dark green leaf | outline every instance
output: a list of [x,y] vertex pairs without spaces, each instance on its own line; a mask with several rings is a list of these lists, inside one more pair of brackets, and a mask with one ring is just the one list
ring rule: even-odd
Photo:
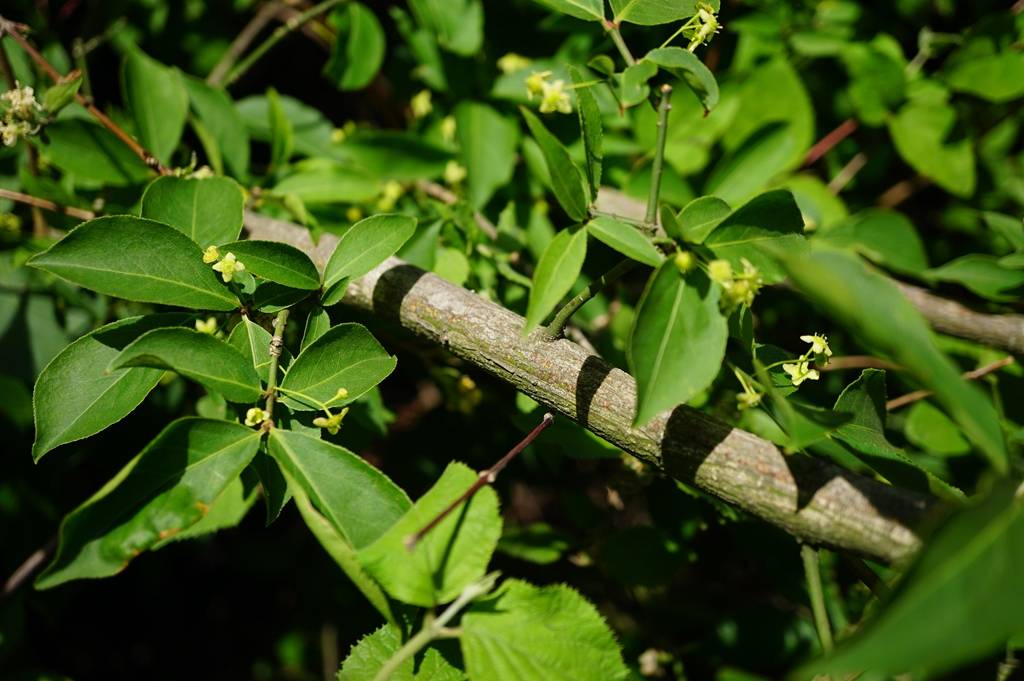
[[776,122],[767,125],[749,138],[735,151],[721,160],[713,169],[705,187],[705,193],[714,195],[732,205],[742,203],[769,186],[773,179],[788,168],[795,149],[795,137],[788,124]]
[[[615,22],[626,22],[648,26],[664,24],[689,18],[697,12],[696,8],[697,2],[693,0],[610,0]],[[708,4],[717,12],[719,7],[719,0],[709,0]]]
[[351,227],[339,242],[326,265],[324,275],[324,306],[331,305],[340,301],[349,282],[367,273],[398,251],[415,233],[417,220],[410,216],[395,214],[380,214],[362,220]]
[[429,29],[435,35],[438,45],[449,51],[462,56],[472,56],[479,52],[483,38],[483,6],[481,0],[447,0],[440,2],[433,0],[410,0],[409,5],[419,24]]
[[542,122],[529,110],[519,107],[534,138],[542,151],[549,172],[552,189],[559,203],[571,219],[580,222],[586,219],[589,204],[582,174],[570,157],[567,150],[555,136],[549,132]]
[[601,181],[603,157],[603,130],[601,112],[594,94],[586,83],[586,78],[574,67],[570,67],[569,72],[576,89],[576,98],[586,162],[586,174],[591,191],[591,199],[596,200],[598,190],[601,185]]
[[520,138],[519,129],[516,124],[485,104],[463,100],[454,110],[457,135],[461,152],[461,158],[467,170],[468,201],[476,208],[482,208],[499,188],[508,184],[515,167],[516,153]]
[[971,140],[956,131],[956,114],[953,108],[946,104],[923,102],[912,102],[907,104],[894,116],[889,119],[889,130],[898,153],[914,169],[933,180],[941,187],[958,196],[966,198],[974,193],[976,180],[975,163]]
[[47,89],[42,98],[41,103],[48,116],[55,117],[64,107],[73,102],[83,82],[83,78],[82,73],[76,70],[75,75],[68,80],[59,82]]
[[274,186],[273,193],[280,195],[293,195],[306,204],[313,206],[323,204],[348,203],[361,203],[375,198],[380,193],[381,183],[377,177],[365,170],[332,162],[320,163],[297,163],[298,171],[287,176]]
[[713,232],[732,211],[728,203],[714,196],[706,196],[695,199],[686,205],[676,218],[679,228],[679,234],[669,234],[675,239],[699,244],[704,242],[708,235]]
[[237,239],[243,225],[244,199],[241,189],[236,182],[228,178],[188,179],[170,176],[157,178],[147,188],[142,199],[142,217],[165,223],[179,230],[201,247],[217,245]]
[[600,20],[604,18],[603,5],[603,0],[536,0],[537,2],[554,10],[580,19],[589,20]]
[[999,258],[982,254],[969,254],[961,257],[925,272],[924,276],[933,281],[954,282],[962,285],[977,295],[996,301],[1009,302],[1020,300],[1024,281],[1024,270],[1011,268],[1002,266]]
[[719,90],[717,82],[713,74],[691,51],[678,47],[663,47],[651,51],[643,58],[656,64],[684,82],[690,88],[701,103],[707,113],[717,105],[719,97]]
[[163,163],[168,164],[184,130],[189,104],[189,96],[179,70],[167,67],[152,59],[137,49],[132,49],[125,59],[122,72],[124,97],[135,122],[140,143]]
[[385,39],[383,28],[373,11],[361,3],[351,2],[345,6],[335,9],[330,18],[337,31],[331,50],[331,56],[324,68],[324,73],[340,90],[360,90],[371,82],[379,70],[385,56]]
[[919,274],[928,267],[927,255],[922,242],[914,226],[906,216],[899,212],[883,209],[870,209],[860,213],[833,229],[817,237],[835,245],[854,250],[873,262],[893,271],[908,274]]
[[635,260],[654,267],[658,267],[664,259],[663,255],[637,227],[623,223],[611,217],[602,216],[593,219],[587,225],[587,231],[598,240],[622,254]]
[[746,259],[758,268],[767,283],[775,283],[782,280],[786,274],[773,255],[777,249],[791,255],[806,252],[806,243],[803,237],[803,218],[791,193],[784,190],[775,190],[758,196],[739,208],[719,223],[703,241],[704,245],[709,246],[719,258],[727,259],[736,270],[742,271],[742,259]]
[[543,322],[570,290],[580,274],[586,254],[587,230],[582,229],[564,230],[556,234],[546,248],[537,266],[533,279],[523,332],[525,336]]
[[314,264],[306,254],[291,245],[279,242],[254,240],[243,240],[222,245],[220,250],[225,254],[233,252],[237,259],[245,264],[247,273],[293,288],[308,290],[315,290],[320,288],[320,276]]
[[316,340],[325,334],[331,327],[331,321],[328,313],[323,307],[317,307],[311,312],[307,318],[301,344],[301,349],[303,350]]
[[243,178],[249,174],[250,143],[249,135],[244,121],[238,112],[233,101],[224,91],[210,87],[200,80],[186,75],[185,82],[192,110],[218,145],[222,156],[228,167],[236,177]]
[[76,183],[87,186],[115,185],[119,186],[140,183],[149,177],[150,172],[143,162],[109,131],[99,125],[85,119],[69,119],[55,122],[46,126],[45,145],[39,137],[32,138],[44,156],[57,167],[71,174]]
[[[264,328],[244,316],[232,331],[228,339],[229,344],[251,363],[262,381],[266,382],[268,378],[270,359],[269,347],[272,340],[272,334]],[[287,348],[283,348],[279,361],[280,366],[287,369],[292,358]]]
[[633,107],[647,100],[650,92],[648,81],[656,75],[658,70],[656,65],[649,61],[642,61],[629,66],[624,70],[619,78],[619,96],[621,106],[625,108]]
[[295,141],[295,131],[291,120],[285,111],[280,97],[274,88],[268,88],[266,95],[270,144],[271,142],[271,156],[270,167],[277,170],[288,161],[293,153]]

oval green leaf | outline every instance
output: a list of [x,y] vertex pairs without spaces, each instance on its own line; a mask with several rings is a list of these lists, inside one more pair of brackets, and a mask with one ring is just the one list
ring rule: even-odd
[[590,221],[587,226],[587,231],[598,240],[622,254],[634,260],[657,268],[664,259],[663,254],[635,227],[606,216],[601,216]]
[[362,220],[353,225],[338,243],[325,268],[324,277],[324,295],[323,302],[325,306],[335,304],[341,300],[348,282],[367,273],[399,250],[415,233],[417,220],[410,216],[395,214],[380,214]]
[[553,192],[556,198],[569,217],[578,222],[584,221],[587,217],[589,204],[587,191],[584,186],[584,179],[579,169],[572,160],[567,150],[533,113],[524,107],[519,108],[545,159]]
[[176,69],[167,67],[152,59],[137,49],[131,49],[126,58],[122,70],[124,97],[135,122],[139,140],[143,146],[165,164],[170,163],[171,156],[181,138],[188,112],[189,98],[181,73]]
[[254,275],[288,287],[306,290],[317,290],[320,286],[320,276],[314,264],[306,254],[293,246],[281,242],[254,240],[243,240],[221,245],[221,254],[233,253],[239,261],[243,262],[247,271]]
[[533,277],[533,285],[530,292],[525,324],[523,332],[525,336],[543,322],[572,287],[579,277],[586,254],[586,229],[579,228],[574,230],[564,230],[556,234],[545,249]]
[[189,179],[170,176],[156,178],[147,188],[143,196],[141,212],[142,217],[164,223],[176,228],[201,247],[217,245],[237,239],[243,226],[244,199],[241,189],[233,179],[222,177],[214,177],[203,179]]
[[651,61],[685,83],[699,100],[704,108],[707,113],[717,105],[719,98],[719,90],[717,82],[713,74],[691,51],[678,47],[665,47],[652,50],[643,58]]

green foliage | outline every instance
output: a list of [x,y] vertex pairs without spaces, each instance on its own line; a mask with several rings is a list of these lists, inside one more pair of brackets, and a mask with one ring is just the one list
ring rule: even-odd
[[560,232],[550,241],[539,262],[533,280],[523,333],[527,334],[543,322],[572,287],[579,275],[586,255],[587,229],[567,229]]
[[244,204],[242,193],[236,183],[228,178],[188,179],[173,177],[161,177],[150,184],[142,196],[141,217],[167,224],[177,229],[201,246],[217,245],[236,240],[242,228]]
[[162,162],[168,162],[179,142],[184,128],[189,107],[189,97],[182,75],[175,69],[166,67],[137,50],[131,50],[124,60],[122,75],[124,95],[138,132],[139,141]]
[[367,218],[353,225],[337,245],[325,268],[323,305],[331,305],[340,301],[349,282],[367,273],[399,250],[412,236],[416,228],[416,220],[407,216],[382,214]]
[[352,2],[335,10],[330,18],[341,36],[334,41],[331,56],[324,68],[325,74],[342,90],[358,90],[367,86],[377,74],[385,57],[385,38],[383,28],[374,13],[362,3]]

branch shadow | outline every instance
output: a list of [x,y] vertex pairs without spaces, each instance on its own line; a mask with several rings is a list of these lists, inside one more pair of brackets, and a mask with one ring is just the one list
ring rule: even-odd
[[417,267],[407,264],[402,264],[391,268],[384,272],[378,279],[372,293],[372,307],[374,314],[383,319],[396,323],[400,322],[402,302],[411,290],[422,277],[426,275],[425,271]]

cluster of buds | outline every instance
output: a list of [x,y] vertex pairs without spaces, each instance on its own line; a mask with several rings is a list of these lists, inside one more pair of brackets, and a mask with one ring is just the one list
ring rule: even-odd
[[817,362],[824,366],[828,363],[832,353],[825,336],[817,334],[800,336],[801,340],[812,345],[808,351],[791,363],[786,363],[782,365],[783,370],[789,375],[793,385],[798,386],[806,380],[818,380],[820,372],[812,366],[812,362]]
[[496,61],[500,71],[507,75],[526,69],[532,64],[531,60],[516,53],[508,53]]
[[376,205],[377,209],[382,212],[388,212],[392,211],[405,191],[403,185],[399,182],[394,180],[390,180],[383,185],[381,192]]
[[212,264],[212,269],[220,273],[222,278],[225,283],[231,282],[236,273],[245,271],[245,267],[244,263],[238,260],[234,254],[230,252],[225,255],[221,258],[219,251],[216,246],[211,245],[203,252],[203,263]]
[[759,270],[745,258],[741,258],[743,272],[735,272],[730,262],[726,260],[718,259],[711,261],[708,265],[708,274],[711,279],[721,285],[724,290],[723,304],[727,311],[731,311],[741,306],[750,307],[763,286],[764,282]]
[[710,41],[713,36],[722,29],[713,8],[710,4],[703,2],[698,2],[696,6],[697,12],[683,26],[680,30],[683,35],[691,40],[687,48],[691,52],[695,51],[697,47]]
[[526,78],[527,96],[531,102],[536,95],[540,97],[539,112],[544,113],[551,113],[556,111],[567,114],[573,111],[571,101],[564,81],[560,79],[553,81],[549,81],[552,71],[542,71],[533,73]]
[[430,90],[424,89],[412,97],[410,101],[410,107],[412,114],[415,119],[420,119],[425,117],[433,111],[432,94]]
[[14,88],[0,94],[0,98],[5,104],[5,110],[0,121],[0,138],[5,146],[13,146],[19,138],[27,137],[38,133],[41,126],[40,120],[43,109],[40,103],[36,100],[33,87],[22,87],[16,80]]
[[218,327],[217,319],[211,315],[206,320],[198,319],[195,320],[195,328],[198,332],[210,335],[217,335]]
[[737,406],[741,411],[759,406],[763,398],[763,393],[755,389],[753,382],[748,375],[734,367],[733,372],[743,388],[743,392],[737,394]]
[[439,126],[442,139],[448,144],[454,144],[457,126],[455,118],[450,115],[442,119]]
[[332,413],[328,406],[330,403],[347,398],[350,393],[344,388],[339,388],[334,397],[323,407],[326,417],[318,417],[313,420],[313,425],[317,427],[325,429],[332,435],[337,434],[339,431],[343,420],[349,411],[349,407],[344,407],[336,413]]
[[254,407],[247,410],[244,424],[251,427],[261,425],[268,417],[268,413],[263,409],[258,407]]
[[453,186],[460,184],[467,176],[467,169],[455,160],[450,160],[446,165],[443,175],[443,178],[446,184]]

